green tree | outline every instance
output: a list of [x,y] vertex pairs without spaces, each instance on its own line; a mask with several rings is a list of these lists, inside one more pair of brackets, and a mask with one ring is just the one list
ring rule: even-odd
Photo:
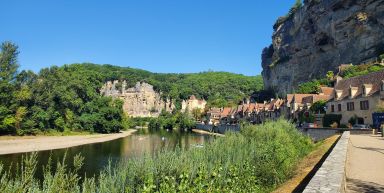
[[325,112],[325,107],[327,106],[327,102],[323,100],[319,100],[321,101],[318,101],[314,103],[313,104],[310,108],[311,112],[314,113],[319,113],[324,114]]
[[17,74],[17,70],[19,66],[17,59],[18,53],[18,47],[14,44],[10,42],[5,42],[1,44],[0,61],[0,133],[6,133],[15,132],[15,125],[14,125],[17,121],[14,114],[17,107],[13,105],[14,99],[13,94],[15,90],[14,80],[15,80]]

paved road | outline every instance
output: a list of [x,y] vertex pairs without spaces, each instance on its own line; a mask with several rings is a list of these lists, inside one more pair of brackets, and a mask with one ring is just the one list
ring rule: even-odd
[[379,136],[363,135],[351,135],[348,146],[347,159],[346,171],[347,179],[347,192],[353,193],[356,192],[362,193],[367,192],[384,192],[384,138]]

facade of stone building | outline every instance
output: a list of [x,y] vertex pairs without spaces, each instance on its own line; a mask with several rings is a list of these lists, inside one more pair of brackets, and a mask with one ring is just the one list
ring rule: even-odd
[[354,117],[359,119],[361,124],[373,124],[372,113],[376,112],[379,106],[383,105],[384,97],[384,71],[380,71],[378,72],[372,73],[362,76],[355,77],[348,79],[339,79],[336,83],[334,89],[333,96],[332,94],[333,99],[330,100],[327,105],[327,114],[341,114],[342,118],[340,123],[347,125],[350,119]]
[[152,85],[144,82],[143,83],[137,82],[135,86],[131,88],[127,88],[127,81],[120,82],[117,80],[114,81],[108,81],[101,89],[101,94],[105,96],[110,96],[114,98],[118,98],[124,101],[123,109],[125,113],[129,116],[134,117],[158,117],[162,110],[166,110],[167,112],[171,112],[175,108],[173,103],[169,100],[163,100],[160,94],[154,90]]
[[207,102],[203,99],[198,99],[193,95],[187,100],[183,100],[182,103],[182,107],[181,111],[184,112],[188,111],[190,114],[194,109],[198,109],[202,112],[204,112]]

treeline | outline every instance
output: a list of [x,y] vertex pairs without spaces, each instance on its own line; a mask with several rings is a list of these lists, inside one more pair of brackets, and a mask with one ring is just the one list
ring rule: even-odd
[[260,76],[251,77],[223,72],[207,72],[191,74],[162,74],[126,67],[119,67],[110,65],[78,64],[64,65],[60,67],[54,66],[42,69],[37,75],[31,71],[18,71],[18,47],[9,41],[1,44],[0,61],[0,134],[33,134],[54,130],[62,132],[79,131],[84,131],[104,133],[117,132],[129,126],[129,122],[122,109],[122,101],[100,96],[99,90],[107,80],[128,80],[128,86],[132,86],[139,81],[144,81],[154,85],[155,89],[161,92],[164,98],[172,98],[180,109],[181,100],[186,99],[193,94],[200,98],[208,100],[210,106],[224,106],[235,104],[243,98],[262,88],[262,80]]

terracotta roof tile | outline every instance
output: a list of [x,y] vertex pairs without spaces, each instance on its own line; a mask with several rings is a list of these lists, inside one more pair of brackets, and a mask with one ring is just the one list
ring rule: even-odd
[[294,101],[296,103],[302,104],[303,98],[315,95],[316,94],[294,94],[293,102]]
[[321,93],[325,95],[332,95],[334,89],[331,87],[320,87]]
[[221,117],[227,117],[230,113],[232,109],[233,108],[227,107],[225,107],[221,113]]

